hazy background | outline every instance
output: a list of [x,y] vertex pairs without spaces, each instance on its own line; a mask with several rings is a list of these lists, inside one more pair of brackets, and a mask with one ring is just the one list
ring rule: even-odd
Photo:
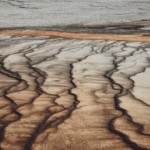
[[150,19],[150,0],[18,0],[20,1],[14,0],[0,0],[0,27],[5,27],[28,26],[44,26],[59,25],[80,24],[93,25],[98,24],[122,22],[129,22],[137,20],[141,20]]

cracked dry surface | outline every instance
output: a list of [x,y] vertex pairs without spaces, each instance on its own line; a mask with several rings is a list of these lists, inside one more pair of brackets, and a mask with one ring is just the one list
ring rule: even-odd
[[0,38],[0,149],[3,150],[103,150],[146,150],[150,149],[150,97],[149,91],[150,89],[150,59],[150,43],[142,42],[111,41],[101,40],[83,40],[59,38],[54,38],[46,36],[22,36],[2,35],[1,33]]

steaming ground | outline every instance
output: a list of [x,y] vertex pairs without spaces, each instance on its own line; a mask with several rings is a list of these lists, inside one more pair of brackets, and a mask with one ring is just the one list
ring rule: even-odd
[[91,0],[93,1],[87,0],[50,0],[21,0],[18,1],[14,0],[2,0],[0,3],[0,27],[8,27],[31,26],[47,26],[58,25],[81,24],[90,25],[97,24],[114,23],[119,22],[117,23],[124,22],[130,22],[138,20],[145,20],[150,19],[150,1],[148,0],[104,0]]

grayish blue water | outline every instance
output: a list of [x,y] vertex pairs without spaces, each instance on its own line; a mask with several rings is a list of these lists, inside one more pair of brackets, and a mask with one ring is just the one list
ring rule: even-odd
[[59,25],[80,24],[93,25],[98,24],[122,22],[130,22],[138,20],[146,19],[150,19],[150,0],[18,0],[20,1],[12,0],[0,0],[0,27],[6,27],[29,26],[44,26]]

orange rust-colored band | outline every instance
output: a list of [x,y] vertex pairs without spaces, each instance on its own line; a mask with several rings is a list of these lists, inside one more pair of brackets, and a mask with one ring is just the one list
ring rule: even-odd
[[126,41],[137,41],[146,42],[150,42],[150,37],[143,37],[132,35],[114,35],[98,34],[89,34],[73,33],[58,32],[52,31],[15,31],[17,30],[13,31],[12,30],[10,31],[0,31],[0,34],[6,34],[21,35],[42,36],[49,36],[60,37],[67,38],[84,39],[94,39],[105,40],[109,40]]

